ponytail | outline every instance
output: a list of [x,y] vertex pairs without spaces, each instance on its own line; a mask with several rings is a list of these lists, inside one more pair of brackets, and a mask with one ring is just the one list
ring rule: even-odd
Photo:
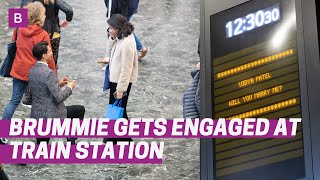
[[134,26],[130,23],[125,23],[124,27],[121,29],[121,34],[125,37],[130,36],[128,35],[132,35],[131,34],[134,30]]

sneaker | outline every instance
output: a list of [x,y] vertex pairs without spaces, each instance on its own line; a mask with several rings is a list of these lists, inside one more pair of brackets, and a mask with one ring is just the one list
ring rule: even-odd
[[24,99],[23,100],[21,104],[25,107],[29,108],[30,110],[32,107],[32,95],[30,90],[29,87],[28,87],[25,93]]
[[75,145],[76,143],[77,138],[67,138],[67,141],[70,141],[72,145]]
[[148,49],[144,47],[139,51],[139,54],[138,59],[140,60],[144,58],[148,51]]
[[3,145],[8,143],[8,140],[5,138],[0,138],[0,144],[2,144]]
[[23,100],[21,104],[23,104],[21,105],[30,109],[32,108],[32,103],[31,103],[25,99],[26,100]]

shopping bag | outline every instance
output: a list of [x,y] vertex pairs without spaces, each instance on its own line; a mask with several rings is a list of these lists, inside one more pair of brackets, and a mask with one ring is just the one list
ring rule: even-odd
[[[11,77],[10,72],[12,68],[13,62],[15,58],[16,52],[16,41],[13,42],[8,44],[7,47],[7,55],[0,69],[0,75],[4,77]],[[15,41],[17,38],[17,34],[18,28],[16,31],[16,37]]]
[[1,67],[0,71],[0,75],[4,77],[11,77],[10,72],[12,68],[13,62],[15,57],[16,51],[16,42],[13,42],[7,45],[8,53],[4,61],[4,62]]
[[116,120],[120,118],[123,118],[124,108],[121,107],[122,103],[122,98],[120,101],[119,99],[115,101],[114,104],[109,104],[107,107],[107,108],[104,118],[109,118],[111,120]]

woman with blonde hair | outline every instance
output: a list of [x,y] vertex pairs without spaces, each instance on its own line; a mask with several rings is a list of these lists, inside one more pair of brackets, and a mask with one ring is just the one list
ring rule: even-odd
[[[58,62],[59,49],[61,37],[60,32],[61,34],[61,27],[64,28],[68,26],[69,22],[71,22],[73,17],[73,11],[72,7],[62,0],[22,0],[20,5],[25,5],[29,2],[41,2],[44,6],[46,10],[46,18],[44,24],[43,29],[46,30],[49,35],[51,42],[53,56],[56,68],[58,68],[57,64]],[[32,100],[31,93],[29,89],[27,89],[24,100],[22,101],[22,105],[27,106],[25,107],[31,108]],[[60,22],[59,16],[59,12],[60,10],[65,13],[66,17],[66,19]]]
[[[25,5],[29,2],[37,2],[35,1],[41,2],[44,6],[46,10],[46,17],[43,28],[47,31],[50,37],[52,46],[52,50],[55,63],[55,65],[57,65],[58,59],[58,55],[60,43],[60,37],[61,27],[64,28],[68,26],[69,22],[71,22],[73,17],[73,10],[71,6],[64,1],[62,0],[22,0],[20,5]],[[66,19],[61,22],[60,21],[59,16],[59,12],[60,10],[64,12],[66,16]]]
[[[2,117],[3,120],[10,120],[19,104],[27,87],[28,83],[28,79],[29,71],[37,61],[32,54],[32,50],[35,44],[46,40],[51,48],[50,39],[48,34],[45,30],[41,29],[44,24],[45,17],[45,9],[41,2],[34,2],[34,3],[30,3],[25,6],[28,10],[28,26],[24,28],[20,28],[14,32],[12,37],[12,41],[16,40],[16,47],[17,45],[16,55],[12,67],[10,74],[13,79],[13,84],[12,97],[9,103],[4,110]],[[49,61],[48,65],[49,67],[55,71],[56,71],[55,64],[52,56],[50,63]]]

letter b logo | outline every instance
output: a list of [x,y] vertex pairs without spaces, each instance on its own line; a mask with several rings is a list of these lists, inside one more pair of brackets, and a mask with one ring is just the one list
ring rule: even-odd
[[14,13],[14,22],[15,24],[23,22],[22,21],[22,15],[19,13]]
[[28,11],[27,9],[19,8],[10,8],[9,11],[8,15],[9,21],[9,28],[26,27],[28,26]]

